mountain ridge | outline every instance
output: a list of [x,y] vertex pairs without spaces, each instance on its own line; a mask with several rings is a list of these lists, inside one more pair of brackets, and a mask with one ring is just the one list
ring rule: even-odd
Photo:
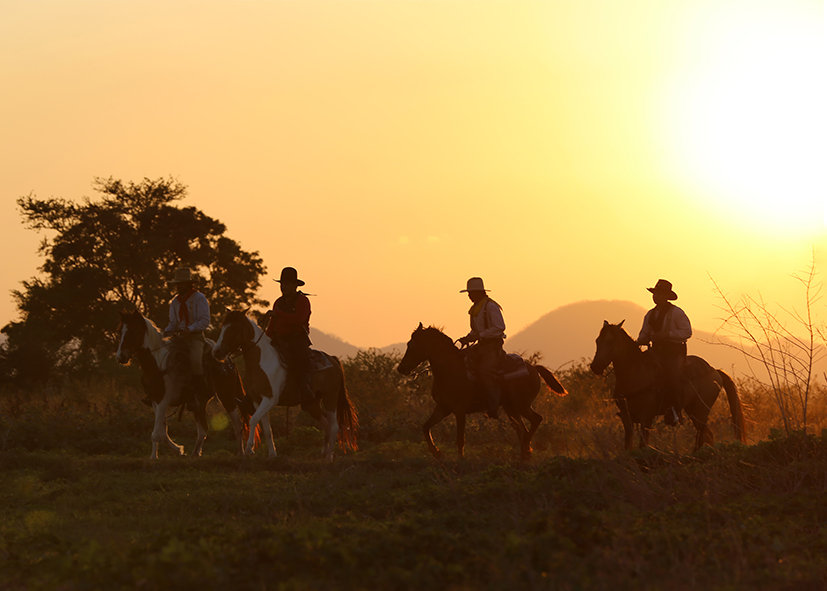
[[[592,358],[594,354],[595,340],[605,320],[615,324],[624,320],[624,328],[635,338],[647,310],[638,304],[623,300],[584,300],[561,306],[547,313],[506,339],[504,347],[507,352],[526,354],[539,353],[545,365],[557,369]],[[724,343],[729,341],[709,332],[696,330],[688,345],[689,353],[703,357],[713,366],[726,370],[734,368],[747,369],[743,354]],[[341,357],[352,357],[362,350],[338,337],[314,328],[310,333],[315,347]],[[375,348],[384,353],[404,352],[405,342]]]

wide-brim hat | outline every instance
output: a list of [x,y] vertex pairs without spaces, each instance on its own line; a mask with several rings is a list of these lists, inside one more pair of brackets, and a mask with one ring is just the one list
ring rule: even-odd
[[659,279],[654,287],[648,288],[646,289],[652,293],[661,292],[667,294],[667,300],[674,300],[679,299],[677,295],[673,290],[672,284],[668,281],[663,279]]
[[483,278],[477,277],[471,277],[467,282],[466,289],[459,291],[462,293],[473,291],[489,291],[484,288]]
[[194,283],[199,278],[197,274],[193,272],[191,268],[187,267],[180,267],[175,270],[174,278],[172,280],[168,281],[168,285],[173,285],[183,283]]
[[292,267],[285,267],[281,272],[280,278],[274,281],[281,283],[289,283],[294,284],[298,286],[304,286],[305,282],[299,279],[298,280],[297,270]]

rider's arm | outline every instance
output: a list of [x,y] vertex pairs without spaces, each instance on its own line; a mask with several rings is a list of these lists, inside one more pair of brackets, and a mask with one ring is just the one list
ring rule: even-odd
[[191,322],[187,328],[192,332],[197,332],[206,330],[209,326],[210,322],[210,312],[209,303],[205,296],[199,292],[193,294],[194,318],[191,319]]
[[178,309],[175,303],[176,301],[174,297],[170,302],[169,309],[169,322],[166,328],[164,329],[164,333],[175,333],[178,329]]
[[652,314],[652,309],[645,315],[642,327],[636,342],[640,345],[648,344],[651,340],[652,335],[650,325],[650,318]]
[[669,340],[685,342],[692,336],[692,331],[690,322],[685,312],[679,308],[675,307],[672,312],[672,324],[669,334]]
[[503,338],[505,331],[505,323],[499,306],[491,300],[486,305],[483,312],[486,316],[486,328],[479,333],[479,338]]

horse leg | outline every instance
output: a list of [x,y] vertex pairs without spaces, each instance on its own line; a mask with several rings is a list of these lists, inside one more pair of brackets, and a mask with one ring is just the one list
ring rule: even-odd
[[243,442],[243,424],[240,418],[238,409],[234,408],[233,410],[227,413],[233,427],[237,444],[237,455],[243,455],[244,451]]
[[522,416],[529,420],[530,427],[525,437],[525,441],[522,450],[522,460],[529,460],[532,453],[531,441],[539,426],[543,420],[542,416],[530,407],[529,407],[520,412]]
[[253,455],[253,447],[255,438],[256,427],[260,420],[265,431],[265,436],[268,440],[268,447],[271,451],[271,457],[275,456],[275,448],[269,428],[269,411],[275,404],[275,397],[264,397],[261,401],[249,421],[249,433],[246,446],[244,453],[246,455]]
[[326,430],[324,457],[325,461],[332,462],[334,450],[338,436],[339,427],[335,411],[325,411],[321,414],[325,418]]
[[277,457],[277,452],[274,441],[269,414],[265,414],[261,421],[263,433],[268,451],[268,458],[272,459]]
[[456,413],[457,435],[456,443],[458,451],[458,458],[463,458],[464,454],[465,429],[466,425],[466,415],[463,413]]
[[690,414],[690,418],[696,431],[695,445],[693,451],[696,451],[705,445],[712,445],[714,442],[714,436],[707,423],[694,415]]
[[649,419],[641,422],[640,427],[641,434],[639,447],[642,449],[649,447],[649,441],[653,419]]
[[624,446],[625,450],[629,451],[633,448],[634,440],[634,426],[631,420],[627,401],[623,398],[616,398],[615,400],[617,407],[618,405],[619,412],[617,413],[621,420],[624,428]]
[[437,405],[431,415],[422,427],[429,450],[435,458],[439,459],[442,457],[442,453],[435,444],[432,438],[431,432],[431,428],[451,413],[446,409],[439,405]]
[[515,431],[520,445],[520,455],[521,459],[524,459],[525,445],[527,431],[523,422],[518,413],[515,413],[512,407],[504,404],[503,408],[508,418],[511,425]]
[[206,402],[200,403],[198,409],[195,413],[195,417],[197,428],[197,440],[192,455],[194,457],[201,457],[203,444],[207,436],[208,428],[206,416]]
[[185,455],[183,446],[178,445],[169,437],[166,419],[166,411],[169,405],[169,401],[165,398],[161,403],[155,405],[155,422],[152,434],[153,450],[150,459],[158,459],[158,443],[163,439],[169,446],[175,455],[181,456]]

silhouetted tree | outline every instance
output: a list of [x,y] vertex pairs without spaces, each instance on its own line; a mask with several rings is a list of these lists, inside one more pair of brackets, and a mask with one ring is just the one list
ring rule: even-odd
[[1,330],[9,339],[0,352],[0,379],[33,382],[93,370],[112,358],[116,341],[117,312],[125,308],[138,309],[162,327],[166,325],[169,299],[173,296],[166,282],[173,276],[175,267],[188,266],[198,271],[203,279],[198,286],[209,298],[215,327],[226,306],[268,305],[255,296],[265,269],[258,252],[247,252],[225,234],[226,226],[193,207],[179,207],[173,204],[187,195],[186,187],[173,179],[144,180],[138,183],[96,178],[92,185],[100,195],[97,199],[84,198],[81,203],[56,198],[38,199],[31,195],[16,200],[28,229],[48,232],[38,250],[45,260],[40,268],[41,276],[22,282],[22,289],[12,292],[22,320],[10,323]]

